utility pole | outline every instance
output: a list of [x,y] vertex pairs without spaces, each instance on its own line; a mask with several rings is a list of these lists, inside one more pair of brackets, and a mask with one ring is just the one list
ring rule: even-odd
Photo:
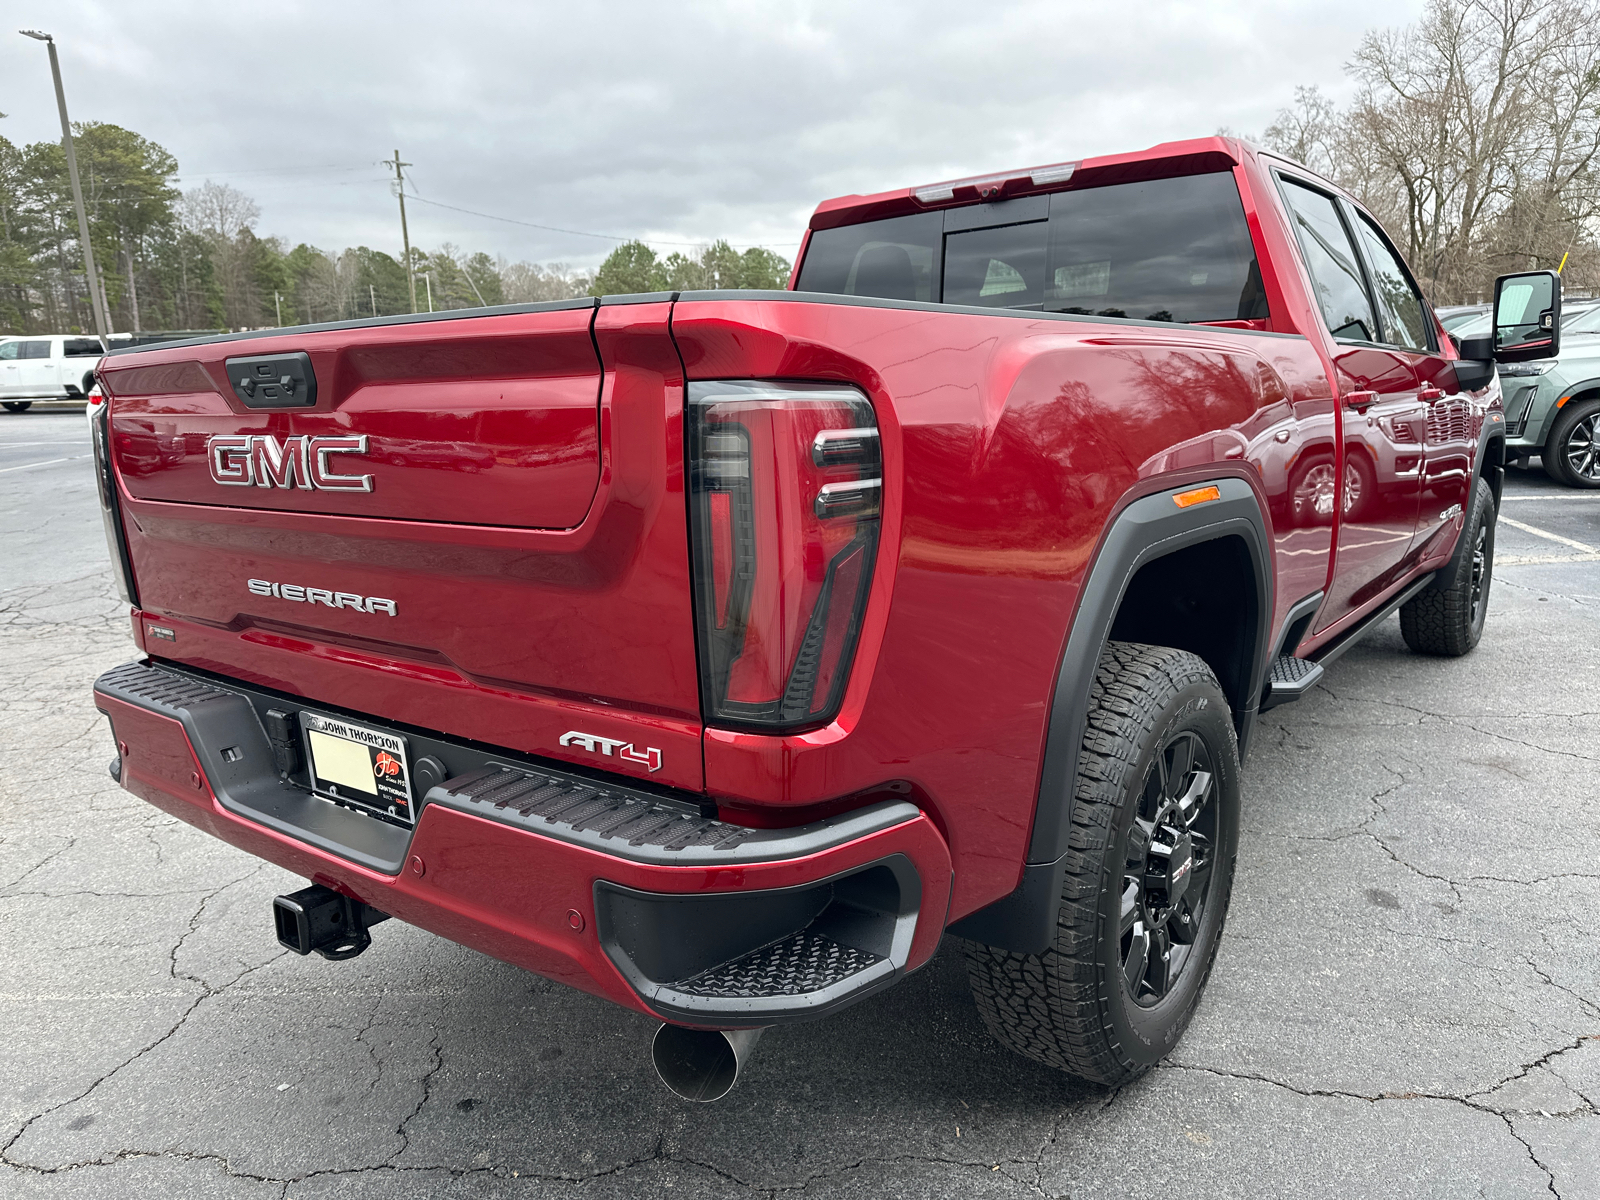
[[392,162],[388,164],[393,166],[396,176],[405,260],[409,291],[410,311],[416,313],[417,307],[414,272],[411,257],[404,198],[403,166],[414,165],[400,160],[397,148]]
[[464,265],[461,272],[466,278],[481,307],[488,307],[482,296],[481,292],[477,287],[469,272]]
[[56,48],[52,35],[34,30],[20,30],[23,35],[47,44],[63,135],[63,144],[75,206],[85,264],[87,289],[97,333],[103,349],[109,350],[110,321],[94,260],[87,219]]
[[275,289],[274,294],[275,300],[276,322],[278,327],[282,327],[281,312],[281,294]]
[[372,315],[377,318],[378,314],[375,297],[375,289],[374,285],[369,284],[369,297],[372,309]]

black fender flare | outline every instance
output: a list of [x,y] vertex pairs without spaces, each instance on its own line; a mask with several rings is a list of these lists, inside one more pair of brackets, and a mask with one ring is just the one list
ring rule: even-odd
[[[1071,827],[1072,782],[1076,778],[1093,674],[1128,587],[1140,568],[1163,556],[1192,545],[1231,536],[1240,537],[1249,551],[1257,586],[1257,635],[1246,703],[1234,712],[1242,753],[1255,717],[1268,667],[1275,592],[1268,525],[1256,493],[1241,477],[1221,477],[1146,496],[1126,506],[1109,525],[1089,570],[1061,658],[1054,687],[1028,853],[1021,881],[1015,891],[949,926],[956,935],[1020,953],[1040,953],[1049,946],[1055,931]],[[1216,485],[1220,498],[1185,508],[1174,504],[1175,492]]]

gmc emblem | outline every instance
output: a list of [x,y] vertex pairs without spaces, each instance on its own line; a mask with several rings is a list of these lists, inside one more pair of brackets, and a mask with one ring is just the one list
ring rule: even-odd
[[372,475],[346,475],[333,472],[329,457],[336,454],[366,454],[368,438],[365,434],[337,436],[290,436],[281,441],[270,435],[213,435],[207,442],[207,455],[211,479],[220,485],[309,490],[344,490],[370,492],[374,489]]
[[609,757],[614,753],[621,760],[645,767],[652,774],[662,768],[662,754],[658,748],[636,749],[633,743],[588,734],[578,731],[568,731],[559,738],[560,745],[567,747],[576,746],[590,753],[597,753]]

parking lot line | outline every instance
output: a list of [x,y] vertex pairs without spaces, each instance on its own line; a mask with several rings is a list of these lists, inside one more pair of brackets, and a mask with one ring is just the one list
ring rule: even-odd
[[1537,556],[1510,556],[1497,558],[1495,565],[1500,567],[1516,565],[1535,565],[1592,562],[1600,562],[1600,553],[1584,554]]
[[22,470],[68,462],[91,457],[88,453],[67,457],[1,468],[0,473]]
[[1551,533],[1507,517],[1502,516],[1498,519],[1503,523],[1530,534],[1558,543],[1572,547],[1586,555],[1600,556],[1600,549],[1578,541],[1557,534]]
[[1502,496],[1501,503],[1535,500],[1591,501],[1600,500],[1600,491],[1575,491],[1563,493],[1520,493]]

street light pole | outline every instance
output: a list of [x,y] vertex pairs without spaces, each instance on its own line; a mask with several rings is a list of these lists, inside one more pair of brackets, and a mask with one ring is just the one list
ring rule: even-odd
[[56,48],[52,35],[33,30],[20,30],[23,35],[47,43],[48,52],[63,134],[63,144],[76,211],[84,260],[89,298],[97,333],[104,349],[109,351],[110,322],[94,261],[89,229],[79,176]]

